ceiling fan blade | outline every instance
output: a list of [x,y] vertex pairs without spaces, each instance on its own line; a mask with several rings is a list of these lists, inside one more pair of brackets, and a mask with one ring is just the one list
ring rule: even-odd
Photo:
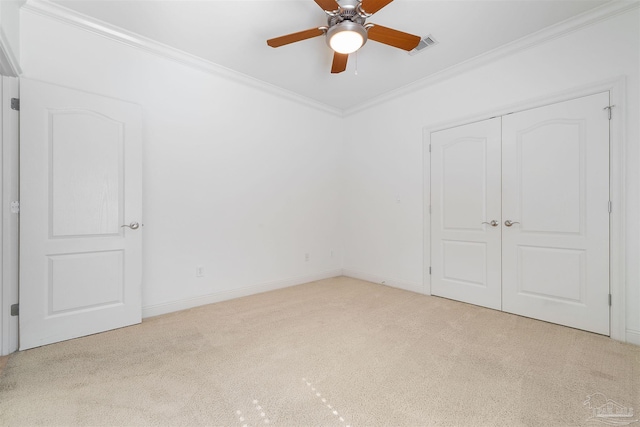
[[394,0],[362,0],[361,6],[364,11],[368,14],[373,14],[375,13],[393,1]]
[[340,73],[346,70],[347,62],[349,54],[341,54],[337,52],[334,52],[333,62],[332,64],[331,73]]
[[368,39],[372,40],[395,47],[408,51],[410,51],[416,47],[421,41],[421,37],[375,24],[375,25],[368,30]]
[[319,36],[324,34],[324,31],[318,28],[310,29],[267,40],[267,44],[272,47],[279,47],[288,44]]
[[334,11],[338,9],[338,5],[335,0],[314,0],[323,10],[328,11]]

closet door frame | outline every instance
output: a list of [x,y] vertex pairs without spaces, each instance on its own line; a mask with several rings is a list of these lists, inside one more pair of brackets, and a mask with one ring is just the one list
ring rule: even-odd
[[[609,90],[612,115],[610,123],[610,196],[612,207],[610,218],[610,291],[611,295],[610,320],[610,338],[626,342],[626,318],[625,231],[626,227],[625,218],[625,185],[626,167],[625,162],[626,150],[625,115],[626,107],[625,103],[626,79],[622,77],[606,80],[560,92],[552,95],[527,100],[454,120],[423,127],[423,184],[424,201],[423,246],[424,261],[423,294],[431,295],[431,178],[431,163],[430,149],[431,133],[479,121],[586,96]],[[603,115],[608,113],[603,109]]]

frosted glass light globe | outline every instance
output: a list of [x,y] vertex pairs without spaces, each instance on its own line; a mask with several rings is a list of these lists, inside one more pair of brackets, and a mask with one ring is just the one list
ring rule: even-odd
[[361,48],[367,41],[367,30],[360,24],[346,20],[331,27],[327,30],[326,37],[327,43],[331,49],[340,54],[349,54],[354,52]]
[[356,32],[352,31],[341,31],[333,35],[330,40],[330,47],[336,52],[343,54],[348,54],[352,53],[356,51],[364,44],[364,40],[362,36]]

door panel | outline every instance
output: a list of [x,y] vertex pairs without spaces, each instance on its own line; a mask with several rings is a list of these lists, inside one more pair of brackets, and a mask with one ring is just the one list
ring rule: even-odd
[[[52,237],[79,237],[89,235],[117,235],[121,233],[120,225],[123,218],[123,194],[124,170],[123,165],[124,143],[123,123],[111,119],[88,111],[72,110],[53,110],[49,112],[51,165],[50,171],[52,214]],[[83,137],[91,134],[91,138]]]
[[[584,188],[580,187],[585,184],[584,151],[584,123],[580,120],[561,120],[555,119],[534,125],[530,128],[518,131],[518,144],[516,156],[519,163],[518,176],[521,207],[519,211],[522,219],[520,229],[529,232],[552,233],[580,233],[584,225],[582,213],[584,212]],[[507,117],[507,124],[512,123],[513,117]],[[555,215],[548,215],[551,211]]]
[[500,309],[500,227],[493,227],[482,222],[500,221],[500,117],[434,133],[431,136],[431,154],[432,256],[432,294],[488,307]]
[[508,115],[503,118],[503,181],[503,218],[517,223],[508,228],[503,221],[503,307],[505,311],[608,335],[609,331],[609,215],[608,211],[609,191],[609,122],[603,107],[609,105],[608,92]]
[[[48,316],[92,308],[123,304],[123,264],[124,252],[120,251],[106,251],[89,253],[49,256],[49,303]],[[92,282],[92,286],[85,285]]]
[[584,281],[585,251],[578,250],[551,248],[529,247],[520,245],[518,249],[517,261],[519,266],[518,272],[519,294],[526,295],[544,297],[561,301],[570,301],[584,303]]
[[133,221],[142,222],[141,189],[141,112],[138,106],[126,102],[21,78],[21,172],[20,323],[20,348],[25,349],[133,324],[141,321],[141,259],[142,229],[133,230],[122,226]]

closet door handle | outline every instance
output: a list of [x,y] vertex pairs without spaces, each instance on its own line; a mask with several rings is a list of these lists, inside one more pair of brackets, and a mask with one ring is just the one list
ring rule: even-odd
[[498,221],[494,220],[490,221],[492,222],[482,222],[482,224],[487,224],[493,226],[491,227],[496,227],[498,225]]
[[[128,225],[122,225],[121,228],[125,227],[129,227],[130,229],[135,230],[139,228],[141,226],[138,222],[132,222]],[[143,224],[141,225],[143,226],[145,225]]]
[[506,225],[504,226],[510,227],[515,224],[521,224],[518,222],[513,222],[510,220],[506,220],[504,224]]

